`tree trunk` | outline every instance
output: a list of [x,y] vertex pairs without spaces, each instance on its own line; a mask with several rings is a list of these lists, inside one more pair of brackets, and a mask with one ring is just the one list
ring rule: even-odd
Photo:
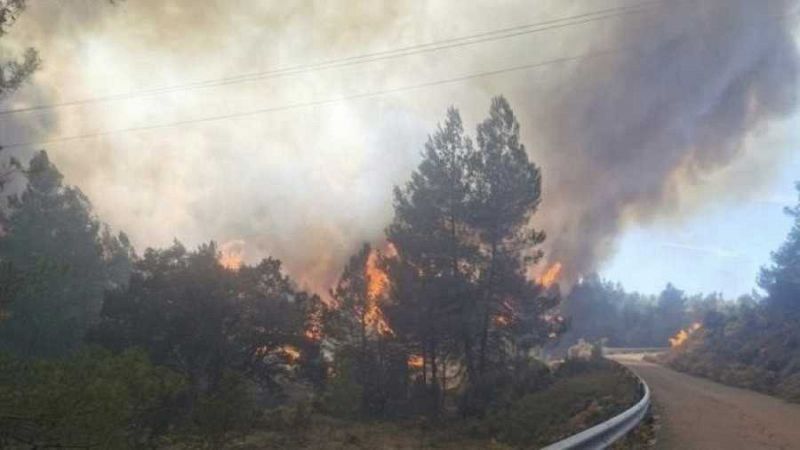
[[489,267],[489,273],[484,296],[484,311],[481,335],[479,362],[479,374],[482,378],[485,372],[487,348],[488,346],[488,339],[491,315],[490,312],[490,305],[492,297],[493,289],[497,247],[496,239],[492,238]]

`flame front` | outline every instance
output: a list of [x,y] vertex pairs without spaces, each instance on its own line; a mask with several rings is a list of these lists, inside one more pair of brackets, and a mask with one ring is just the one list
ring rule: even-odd
[[679,330],[674,337],[669,338],[670,347],[675,348],[680,346],[684,344],[695,331],[699,330],[702,326],[699,322],[695,322],[686,329]]
[[366,288],[366,310],[364,316],[364,320],[369,328],[376,331],[380,336],[393,336],[394,332],[389,325],[380,306],[380,302],[384,299],[389,288],[389,279],[388,274],[379,267],[379,252],[373,249],[367,258],[365,270]]
[[561,274],[563,266],[560,262],[556,262],[547,269],[542,275],[537,278],[537,283],[547,288],[551,287],[559,278]]
[[515,314],[514,308],[509,301],[502,301],[502,308],[500,312],[494,316],[492,320],[494,325],[501,328],[507,326],[513,322]]
[[502,327],[508,326],[511,321],[507,316],[500,315],[498,315],[493,318],[493,322],[495,326]]
[[320,342],[323,337],[322,325],[323,315],[323,310],[320,308],[313,308],[307,315],[304,334],[307,339],[312,342]]
[[320,322],[311,320],[304,331],[304,336],[309,340],[313,342],[319,342],[323,339],[322,331],[322,327]]
[[301,353],[299,349],[290,345],[286,345],[275,348],[271,348],[266,345],[256,348],[255,353],[256,357],[262,358],[268,355],[278,355],[284,358],[285,361],[290,364],[294,364],[300,359]]
[[220,247],[220,251],[218,260],[221,265],[227,269],[236,271],[242,266],[245,252],[245,243],[241,240],[233,240],[223,243]]
[[407,363],[409,367],[414,369],[418,369],[422,368],[424,364],[424,360],[422,356],[420,355],[410,355],[407,360]]
[[284,356],[289,363],[292,364],[296,362],[300,359],[301,354],[299,350],[295,347],[290,345],[286,345],[279,348],[280,353]]

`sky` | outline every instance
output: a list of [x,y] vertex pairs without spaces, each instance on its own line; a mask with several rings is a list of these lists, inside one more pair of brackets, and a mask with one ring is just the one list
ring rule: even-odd
[[[625,288],[648,294],[658,294],[668,282],[689,293],[722,293],[725,299],[734,299],[755,290],[760,292],[757,286],[757,276],[761,267],[770,263],[770,254],[784,242],[793,220],[783,212],[784,207],[798,204],[795,182],[800,180],[800,151],[775,170],[774,179],[768,183],[762,195],[739,202],[727,201],[706,205],[703,210],[677,223],[633,227],[622,234],[615,255],[600,269],[600,274],[608,279],[621,282]],[[800,146],[800,135],[783,144],[790,146]]]
[[[278,257],[301,286],[325,293],[349,256],[365,241],[379,243],[392,215],[392,188],[406,181],[419,161],[424,142],[452,104],[460,109],[469,133],[486,115],[492,96],[506,95],[519,118],[523,143],[544,174],[543,203],[533,222],[548,233],[543,264],[565,262],[565,284],[592,270],[633,289],[655,294],[669,281],[690,292],[722,291],[730,298],[751,291],[758,270],[789,229],[781,207],[795,202],[793,181],[800,178],[796,105],[798,64],[795,21],[785,13],[798,4],[795,0],[541,1],[446,0],[416,1],[297,0],[293,2],[250,0],[128,0],[111,5],[99,0],[30,0],[28,9],[0,43],[0,56],[9,57],[32,45],[39,51],[44,65],[24,88],[0,104],[3,110],[113,96],[118,98],[0,116],[0,144],[24,143],[9,150],[23,158],[44,147],[69,182],[86,192],[99,219],[129,234],[137,248],[168,245],[176,238],[191,247],[212,239],[240,250],[249,263],[269,255]],[[246,75],[487,33],[506,28],[511,35],[373,62],[265,78]],[[199,89],[171,89],[155,95],[136,95],[144,91],[217,79],[239,80]],[[159,125],[228,115],[232,118],[164,127]],[[341,101],[332,100],[386,90],[396,92]],[[62,139],[98,133],[102,136]]]

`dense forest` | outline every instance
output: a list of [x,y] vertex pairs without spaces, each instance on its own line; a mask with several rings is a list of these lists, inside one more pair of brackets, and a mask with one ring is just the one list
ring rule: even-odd
[[[582,409],[586,398],[567,396],[574,404],[563,405],[564,421],[544,419],[515,422],[507,419],[522,416],[519,401],[533,402],[549,388],[562,389],[587,377],[595,377],[591,389],[622,390],[604,410],[586,416],[599,418],[633,400],[634,383],[609,364],[574,362],[554,371],[533,357],[538,349],[564,331],[566,322],[558,312],[559,293],[529,279],[528,268],[540,258],[544,235],[529,225],[540,201],[540,172],[519,140],[519,126],[507,101],[500,96],[493,100],[488,117],[478,125],[475,143],[464,132],[458,111],[453,108],[425,146],[424,158],[406,185],[395,189],[395,217],[386,229],[386,243],[379,250],[366,243],[346,264],[338,282],[325,297],[301,291],[272,257],[251,265],[229,262],[213,241],[190,250],[177,241],[171,247],[137,252],[123,233],[114,233],[93,214],[89,200],[77,187],[65,185],[62,176],[43,150],[24,164],[7,158],[5,180],[22,188],[5,194],[0,241],[2,300],[0,394],[0,440],[4,446],[34,447],[115,448],[166,446],[216,448],[256,427],[293,427],[318,411],[338,418],[398,420],[424,416],[428,420],[480,420],[475,436],[503,436],[510,441],[548,439],[570,432],[563,422]],[[551,424],[555,430],[537,430],[532,423]]]

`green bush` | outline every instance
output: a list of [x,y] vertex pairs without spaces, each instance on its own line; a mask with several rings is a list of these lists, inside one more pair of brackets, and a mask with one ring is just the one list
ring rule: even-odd
[[461,414],[467,417],[482,417],[488,409],[497,409],[509,405],[525,395],[540,391],[551,385],[553,381],[553,376],[548,366],[541,361],[531,358],[517,360],[512,369],[502,367],[490,371],[484,376],[483,380],[462,393],[459,403]]
[[153,366],[142,351],[130,350],[116,356],[102,350],[85,350],[68,359],[50,361],[44,360],[21,360],[8,356],[0,356],[0,448],[78,447],[119,448],[133,448],[150,445],[168,429],[162,417],[169,417],[176,396],[184,384],[181,378],[169,370]]
[[323,396],[322,410],[336,417],[345,418],[352,418],[358,416],[362,409],[363,388],[356,378],[355,360],[343,357],[336,362],[333,375],[328,381],[325,392]]
[[255,404],[253,392],[256,386],[239,373],[227,370],[216,387],[202,394],[195,402],[191,415],[191,425],[189,429],[189,437],[185,439],[188,443],[207,448],[221,448],[224,443],[237,436],[241,436],[251,429],[258,418],[258,412]]
[[493,409],[487,417],[484,432],[512,445],[542,446],[589,427],[622,411],[636,402],[640,395],[636,379],[625,369],[612,362],[604,360],[589,361],[579,360],[568,360],[556,370],[554,383],[548,388],[522,396],[505,407]]
[[781,381],[777,388],[779,395],[790,401],[800,403],[800,373],[796,373]]

